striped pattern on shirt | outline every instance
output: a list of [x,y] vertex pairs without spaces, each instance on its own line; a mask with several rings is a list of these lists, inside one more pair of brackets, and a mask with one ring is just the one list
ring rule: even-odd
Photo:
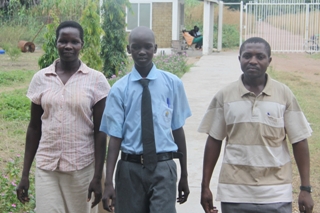
[[34,76],[29,86],[27,97],[34,103],[41,106],[44,111],[41,118],[42,122],[42,133],[38,149],[36,155],[36,166],[44,170],[49,170],[72,171],[79,170],[91,164],[94,160],[94,141],[93,108],[96,103],[107,96],[110,89],[110,86],[105,77],[102,73],[88,67],[82,62],[77,72],[72,75],[65,85],[55,72],[55,65],[59,58],[50,66],[37,72]]
[[293,94],[287,86],[268,77],[267,83],[263,91],[257,96],[245,88],[240,77],[240,79],[218,92],[213,99],[199,127],[199,131],[206,133],[218,140],[222,140],[226,137],[226,146],[219,181],[218,191],[216,199],[225,202],[261,203],[288,202],[292,202],[291,169],[291,159],[287,144],[286,135],[291,143],[296,143],[310,136],[312,131]]

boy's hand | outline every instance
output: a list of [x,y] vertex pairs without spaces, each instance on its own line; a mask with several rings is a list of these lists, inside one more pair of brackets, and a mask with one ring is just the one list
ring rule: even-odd
[[178,192],[179,194],[177,200],[177,202],[181,204],[185,202],[186,202],[190,192],[189,190],[188,181],[187,177],[182,177],[179,182],[178,188]]
[[102,199],[103,204],[103,208],[109,212],[114,212],[114,209],[116,198],[115,190],[112,184],[106,184],[105,187],[104,193]]

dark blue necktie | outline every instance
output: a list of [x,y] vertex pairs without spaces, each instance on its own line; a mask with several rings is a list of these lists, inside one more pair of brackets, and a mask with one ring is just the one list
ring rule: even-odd
[[152,172],[155,168],[157,164],[157,160],[155,142],[154,134],[153,117],[152,108],[151,97],[150,92],[148,87],[149,81],[148,79],[141,79],[139,81],[143,87],[142,97],[141,104],[141,141],[143,145],[143,163],[146,168]]

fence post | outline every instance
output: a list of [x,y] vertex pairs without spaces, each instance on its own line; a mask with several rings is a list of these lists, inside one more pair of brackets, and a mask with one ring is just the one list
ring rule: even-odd
[[223,1],[219,1],[219,12],[218,33],[218,40],[217,49],[219,53],[222,49],[222,38],[223,22],[223,3],[224,5]]
[[305,41],[308,41],[309,35],[308,36],[309,26],[309,4],[306,4],[306,16],[305,31]]
[[241,46],[242,42],[243,28],[243,1],[241,1],[240,4],[240,34],[239,43],[239,47]]

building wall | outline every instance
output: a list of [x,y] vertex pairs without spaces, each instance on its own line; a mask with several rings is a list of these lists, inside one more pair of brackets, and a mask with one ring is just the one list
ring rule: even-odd
[[158,46],[158,48],[170,48],[171,46],[172,34],[172,3],[168,2],[170,3],[153,3],[152,6],[152,30],[154,31],[156,42]]

